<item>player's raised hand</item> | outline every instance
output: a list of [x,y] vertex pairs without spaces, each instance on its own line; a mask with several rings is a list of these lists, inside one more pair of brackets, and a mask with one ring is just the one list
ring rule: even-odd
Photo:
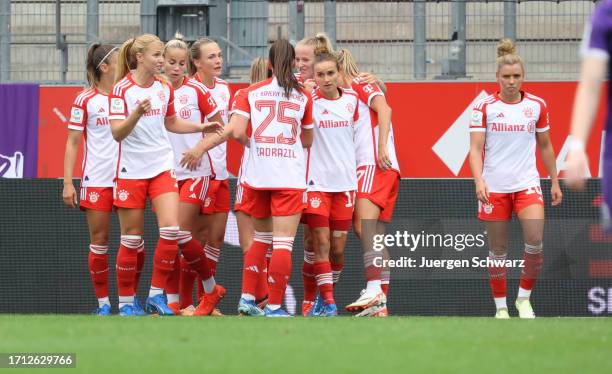
[[489,204],[489,192],[485,182],[481,179],[475,182],[476,195],[478,200],[485,204]]
[[183,153],[183,156],[180,162],[181,166],[193,171],[201,165],[203,153],[197,147],[189,149]]
[[147,97],[141,101],[138,105],[136,109],[140,115],[142,115],[151,110],[151,97]]
[[304,81],[303,86],[305,89],[312,93],[314,91],[314,87],[316,86],[314,79],[308,79]]
[[74,187],[72,183],[68,183],[70,184],[64,184],[64,186],[62,196],[64,202],[68,207],[75,208],[77,205],[77,201],[76,192]]
[[204,123],[203,126],[202,132],[205,134],[216,133],[216,134],[221,135],[223,131],[223,125],[218,122],[215,121],[213,122]]
[[588,166],[588,159],[587,155],[585,151],[580,149],[576,149],[569,152],[567,161],[566,165],[565,176],[566,177],[565,182],[567,186],[574,190],[580,191],[584,189],[585,185],[585,179],[586,177],[585,172]]
[[561,204],[562,200],[562,192],[559,184],[558,181],[554,181],[551,188],[551,199],[552,197],[551,205],[554,206]]

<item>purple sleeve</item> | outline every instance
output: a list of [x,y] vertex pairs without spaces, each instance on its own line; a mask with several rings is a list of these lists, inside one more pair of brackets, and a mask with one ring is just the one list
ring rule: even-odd
[[604,0],[595,10],[592,16],[590,23],[587,23],[581,52],[583,57],[590,56],[606,58],[609,58],[611,52],[610,49],[612,45],[611,41],[612,35],[612,0]]

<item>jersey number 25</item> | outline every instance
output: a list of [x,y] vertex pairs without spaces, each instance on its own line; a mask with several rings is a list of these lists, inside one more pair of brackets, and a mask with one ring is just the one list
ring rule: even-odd
[[[255,102],[255,108],[260,111],[267,109],[268,113],[264,120],[257,128],[254,134],[256,144],[257,143],[274,143],[292,145],[296,143],[298,126],[299,126],[297,119],[286,115],[287,110],[299,111],[301,107],[297,104],[284,101],[277,102],[273,100],[260,100]],[[291,126],[291,137],[285,137],[282,131],[277,136],[262,135],[266,129],[275,119],[278,124],[286,124]]]

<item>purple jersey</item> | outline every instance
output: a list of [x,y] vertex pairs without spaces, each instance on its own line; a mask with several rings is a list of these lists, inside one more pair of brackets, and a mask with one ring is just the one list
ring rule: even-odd
[[[581,50],[582,57],[594,57],[604,59],[608,61],[608,72],[612,71],[610,64],[610,55],[612,55],[612,0],[602,0],[595,9],[590,22],[586,26],[585,35]],[[612,103],[612,95],[609,95],[608,102],[608,115],[606,123],[606,129],[607,133],[612,133]],[[606,137],[605,156],[612,158],[612,137]],[[612,92],[612,87],[609,80],[609,84],[610,92]]]

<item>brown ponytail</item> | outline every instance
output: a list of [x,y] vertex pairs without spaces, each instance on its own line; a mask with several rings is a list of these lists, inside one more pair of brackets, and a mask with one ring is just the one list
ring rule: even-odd
[[94,87],[100,80],[101,76],[101,72],[99,68],[102,63],[108,63],[111,56],[116,49],[113,45],[107,44],[95,43],[90,46],[88,51],[86,64],[87,80],[90,86],[90,87]]
[[271,47],[269,53],[269,60],[272,66],[273,75],[275,76],[280,86],[284,89],[286,98],[289,98],[291,91],[294,89],[298,91],[300,90],[300,86],[293,73],[293,69],[292,65],[295,59],[295,51],[293,46],[285,39],[276,40]]

